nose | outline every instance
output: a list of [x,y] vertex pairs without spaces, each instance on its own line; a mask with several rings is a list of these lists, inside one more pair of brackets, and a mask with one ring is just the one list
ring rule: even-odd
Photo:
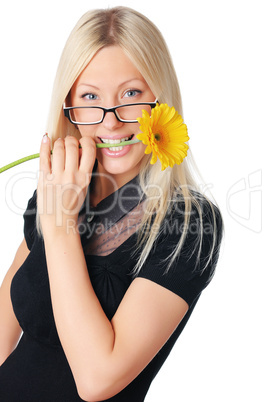
[[106,129],[110,130],[114,130],[115,128],[119,127],[124,123],[119,121],[115,113],[115,110],[110,110],[106,111],[102,124]]

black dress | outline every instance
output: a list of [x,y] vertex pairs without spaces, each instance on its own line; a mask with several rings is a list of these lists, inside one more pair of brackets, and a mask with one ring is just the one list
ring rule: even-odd
[[[35,223],[36,203],[36,189],[24,214],[24,234],[30,253],[14,277],[11,286],[11,298],[15,314],[23,330],[23,334],[16,348],[0,367],[0,402],[71,402],[82,401],[77,392],[76,385],[59,339],[54,321],[43,240],[38,236]],[[134,277],[133,270],[139,254],[134,252],[137,235],[136,231],[140,222],[142,199],[138,175],[135,178],[100,202],[96,208],[89,208],[89,191],[79,215],[79,230],[90,277],[94,290],[107,316],[111,320]],[[167,357],[189,318],[203,290],[211,280],[217,261],[222,229],[220,213],[216,208],[217,228],[217,252],[203,273],[203,267],[209,254],[212,236],[211,210],[207,203],[203,203],[203,227],[211,230],[204,230],[204,239],[200,259],[200,263],[196,266],[196,259],[198,248],[194,248],[199,221],[196,211],[192,214],[192,222],[194,229],[189,231],[181,256],[165,276],[166,265],[161,261],[168,256],[179,238],[181,230],[183,203],[179,198],[175,201],[172,214],[165,220],[166,226],[138,276],[151,280],[182,297],[189,304],[189,310],[178,327],[156,356],[132,383],[108,401],[135,402],[143,401],[151,383]]]

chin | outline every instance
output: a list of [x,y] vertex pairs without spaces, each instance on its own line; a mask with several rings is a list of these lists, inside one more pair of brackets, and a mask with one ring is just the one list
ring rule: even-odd
[[117,158],[113,160],[104,158],[104,159],[100,158],[102,159],[98,159],[98,161],[101,166],[101,171],[105,172],[106,174],[115,175],[113,176],[120,175],[124,175],[128,177],[134,177],[138,174],[140,170],[141,160],[140,161],[136,161],[132,163],[128,160],[123,158]]

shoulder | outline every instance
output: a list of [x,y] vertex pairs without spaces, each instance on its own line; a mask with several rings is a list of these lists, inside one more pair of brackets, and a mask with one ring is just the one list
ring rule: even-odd
[[189,206],[186,206],[186,201],[180,196],[175,200],[169,213],[169,220],[175,225],[180,227],[179,234],[183,233],[184,237],[184,244],[182,250],[185,254],[189,246],[192,255],[192,250],[195,250],[196,246],[199,245],[199,257],[206,257],[215,251],[220,246],[223,234],[223,219],[219,207],[208,198],[199,192],[193,191],[191,194]]
[[169,210],[163,220],[159,231],[158,242],[162,243],[164,241],[171,243],[176,243],[180,241],[182,237],[185,243],[192,245],[192,243],[201,239],[206,242],[215,237],[217,238],[217,242],[220,243],[223,233],[223,221],[221,213],[217,205],[200,193],[192,192],[192,197],[186,201],[181,195],[177,195],[170,204]]
[[34,192],[30,199],[28,201],[26,209],[23,215],[24,223],[24,235],[29,251],[32,247],[34,240],[36,228],[36,224],[37,202],[37,190],[34,190]]
[[37,189],[35,189],[31,197],[29,198],[26,209],[23,215],[24,217],[27,216],[31,216],[36,214],[37,204]]
[[187,215],[191,223],[195,223],[199,221],[205,224],[209,222],[214,222],[214,219],[220,228],[223,226],[221,213],[217,205],[208,198],[202,194],[193,190],[187,200],[181,195],[179,194],[173,197],[169,210],[166,216],[167,219],[171,219],[171,221],[184,221]]
[[[165,240],[171,243],[177,243],[182,240],[183,246],[183,252],[185,252],[188,246],[192,251],[192,246],[197,243],[202,243],[202,248],[207,246],[215,241],[217,245],[220,245],[223,234],[223,221],[221,213],[217,205],[202,194],[197,192],[192,192],[192,196],[186,201],[181,195],[176,196],[172,201],[169,209],[162,223],[159,239],[161,241]],[[205,253],[209,253],[207,249]]]
[[163,221],[157,238],[153,245],[151,250],[144,265],[138,275],[152,280],[174,292],[183,298],[190,305],[193,301],[210,282],[214,274],[218,259],[222,233],[222,221],[221,214],[218,207],[213,203],[200,194],[196,194],[191,201],[191,208],[187,211],[185,200],[180,196],[174,200],[170,209]]

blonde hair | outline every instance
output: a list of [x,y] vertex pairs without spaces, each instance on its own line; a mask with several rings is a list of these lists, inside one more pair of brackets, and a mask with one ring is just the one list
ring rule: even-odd
[[[147,18],[135,10],[121,6],[103,10],[102,9],[90,11],[83,15],[74,28],[69,37],[62,54],[56,76],[53,90],[47,130],[51,139],[52,147],[56,138],[72,135],[79,139],[79,131],[64,117],[62,107],[74,82],[85,68],[96,53],[102,48],[113,45],[120,46],[140,72],[159,101],[175,107],[179,114],[183,115],[180,91],[178,82],[172,60],[165,41],[157,27]],[[192,209],[192,203],[196,206],[201,221],[202,213],[201,206],[193,190],[198,190],[189,166],[190,152],[181,165],[161,171],[159,160],[155,165],[150,164],[150,154],[143,158],[140,174],[140,181],[141,187],[147,198],[145,214],[138,232],[137,250],[141,250],[135,269],[136,273],[140,270],[162,230],[162,224],[172,204],[174,197],[180,194],[184,202],[184,229],[175,249],[168,259],[168,269],[181,250],[185,239]],[[212,256],[216,242],[216,225],[215,214],[212,203],[207,199],[212,209],[214,228],[214,235],[207,266]],[[198,238],[199,248],[198,257],[200,254],[203,232],[202,226]],[[42,234],[38,210],[36,219],[38,234]],[[155,218],[152,223],[152,217],[156,210]],[[148,226],[149,230],[143,230]],[[161,194],[157,194],[159,189]]]

